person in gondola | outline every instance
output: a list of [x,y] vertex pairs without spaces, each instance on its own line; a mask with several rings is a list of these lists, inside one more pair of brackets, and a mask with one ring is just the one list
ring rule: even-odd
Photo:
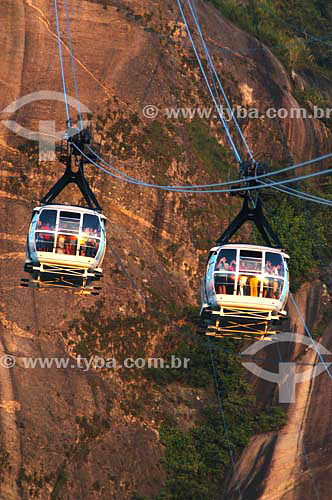
[[240,275],[239,278],[239,295],[243,296],[244,295],[245,295],[246,288],[247,284],[248,276],[242,275]]
[[268,274],[273,274],[273,270],[271,262],[268,259],[266,262],[265,268],[265,272]]
[[236,261],[234,260],[233,259],[229,265],[229,271],[231,271],[235,272],[236,270]]
[[89,256],[91,257],[95,257],[96,253],[96,241],[93,239],[89,239],[87,244],[89,251]]
[[[275,278],[271,280],[271,298],[278,300],[280,295],[279,288],[279,280],[276,278]],[[275,277],[280,276],[280,272],[281,268],[280,264],[277,265],[272,267],[272,273]]]
[[279,263],[278,265],[273,267],[272,270],[274,275],[280,276],[280,273],[281,267]]
[[50,230],[50,225],[48,221],[44,221],[38,220],[38,229],[43,230]]
[[70,235],[67,237],[68,243],[68,254],[70,255],[74,255],[76,254],[76,250],[77,238],[75,235]]
[[[273,292],[273,280],[270,278],[265,277],[263,284],[263,297],[266,298],[272,298]],[[265,266],[265,273],[270,275],[274,275],[274,268],[270,260],[267,260]]]
[[80,239],[80,246],[79,255],[82,256],[87,256],[87,239],[88,238],[84,237]]
[[249,280],[250,292],[250,296],[254,297],[258,297],[258,292],[259,278],[255,275],[251,276],[250,276]]
[[44,238],[44,235],[41,233],[40,232],[36,238],[36,250],[41,252],[46,251],[46,246]]
[[[234,294],[235,284],[235,274],[229,274],[227,280],[227,284],[226,286],[228,295],[232,295]],[[229,265],[228,270],[229,271],[230,271],[233,273],[235,273],[236,269],[236,261],[234,260],[232,260]]]
[[[247,275],[239,274],[238,283],[238,294],[241,296],[247,295],[248,276]],[[247,266],[245,261],[241,261],[240,264],[240,272],[246,272],[247,270]]]
[[[37,248],[37,251],[50,252],[53,250],[53,245],[51,241],[51,235],[47,233],[39,233]],[[46,230],[50,230],[50,226],[48,221],[43,221],[39,219],[38,222],[37,228],[44,231]]]
[[[218,291],[217,293],[221,294],[225,294],[227,293],[227,289],[226,286],[228,281],[228,277],[225,275],[224,275],[220,278],[224,281],[221,283],[219,283],[218,287]],[[216,267],[216,270],[220,271],[225,270],[227,271],[229,269],[229,265],[227,264],[227,260],[225,256],[223,256],[219,261]]]
[[263,280],[263,298],[270,298],[269,295],[269,278],[265,277]]
[[59,254],[66,254],[66,249],[65,236],[63,235],[58,235],[57,245],[56,252]]
[[273,279],[273,281],[272,298],[278,300],[280,296],[279,287],[279,283],[278,279]]
[[216,267],[216,270],[227,270],[229,269],[229,265],[227,264],[227,260],[225,256],[223,256],[220,260]]

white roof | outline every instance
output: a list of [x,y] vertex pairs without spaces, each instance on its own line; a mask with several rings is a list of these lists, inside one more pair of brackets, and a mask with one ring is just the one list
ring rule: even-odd
[[266,251],[280,254],[286,258],[290,257],[281,249],[265,246],[256,245],[239,243],[229,243],[222,245],[213,247],[210,251],[216,251],[222,248],[229,249],[240,249],[244,250],[261,251]]
[[85,207],[69,205],[59,204],[51,204],[47,205],[48,204],[40,206],[34,208],[33,211],[38,211],[42,209],[50,209],[57,210],[72,211],[78,213],[84,213],[94,215],[99,215],[102,219],[106,219],[106,217],[102,214],[96,210],[90,209]]

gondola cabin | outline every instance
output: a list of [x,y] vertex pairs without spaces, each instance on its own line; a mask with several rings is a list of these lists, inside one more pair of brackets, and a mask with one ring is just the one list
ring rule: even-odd
[[248,335],[264,336],[273,322],[287,316],[285,309],[289,290],[288,255],[281,250],[269,247],[244,244],[225,244],[211,249],[201,290],[201,316],[206,319],[218,317],[216,328],[213,320],[210,334],[222,333],[220,336],[239,334],[239,337]]
[[27,239],[26,251],[25,270],[32,275],[33,283],[37,286],[72,286],[87,289],[93,281],[99,280],[102,275],[102,263],[104,258],[106,246],[106,238],[105,231],[106,217],[95,210],[81,207],[53,204],[34,208]]

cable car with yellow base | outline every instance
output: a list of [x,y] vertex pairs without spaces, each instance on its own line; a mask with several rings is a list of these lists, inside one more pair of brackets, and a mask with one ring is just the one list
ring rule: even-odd
[[[262,202],[259,196],[253,206],[251,198],[247,192],[244,197],[244,201],[241,211],[210,251],[201,290],[201,306],[202,330],[207,335],[223,338],[229,337],[236,338],[262,338],[278,333],[274,327],[283,319],[287,318],[286,306],[289,289],[288,255],[284,252],[280,241],[265,217],[262,208]],[[253,221],[267,244],[263,246],[239,243],[229,243],[229,240],[246,221]]]
[[[30,278],[21,280],[21,286],[37,288],[56,287],[75,289],[78,293],[98,295],[101,288],[94,286],[93,282],[101,280],[102,274],[102,264],[106,249],[106,236],[105,229],[106,219],[96,198],[84,176],[83,167],[83,156],[78,154],[72,144],[69,143],[66,158],[66,169],[64,174],[41,201],[41,205],[34,208],[27,238],[24,271],[30,274]],[[89,207],[58,204],[51,203],[69,183],[75,183],[79,188]],[[78,167],[76,171],[72,169],[73,159]],[[84,147],[81,141],[80,148]]]

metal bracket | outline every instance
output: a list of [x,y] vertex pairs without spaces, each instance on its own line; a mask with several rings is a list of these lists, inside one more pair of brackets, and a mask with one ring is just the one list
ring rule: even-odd
[[42,199],[40,200],[42,204],[50,204],[69,183],[74,183],[77,185],[81,192],[90,209],[101,212],[102,210],[84,175],[83,167],[84,163],[82,156],[79,159],[78,171],[72,171],[72,166],[73,146],[69,144],[67,155],[66,169],[63,175]]
[[250,202],[249,193],[247,192],[244,199],[241,211],[217,241],[216,244],[220,246],[228,243],[230,239],[241,227],[246,221],[253,221],[262,236],[267,246],[281,249],[283,248],[281,242],[264,215],[262,202],[260,197],[258,196],[255,206],[251,207]]

